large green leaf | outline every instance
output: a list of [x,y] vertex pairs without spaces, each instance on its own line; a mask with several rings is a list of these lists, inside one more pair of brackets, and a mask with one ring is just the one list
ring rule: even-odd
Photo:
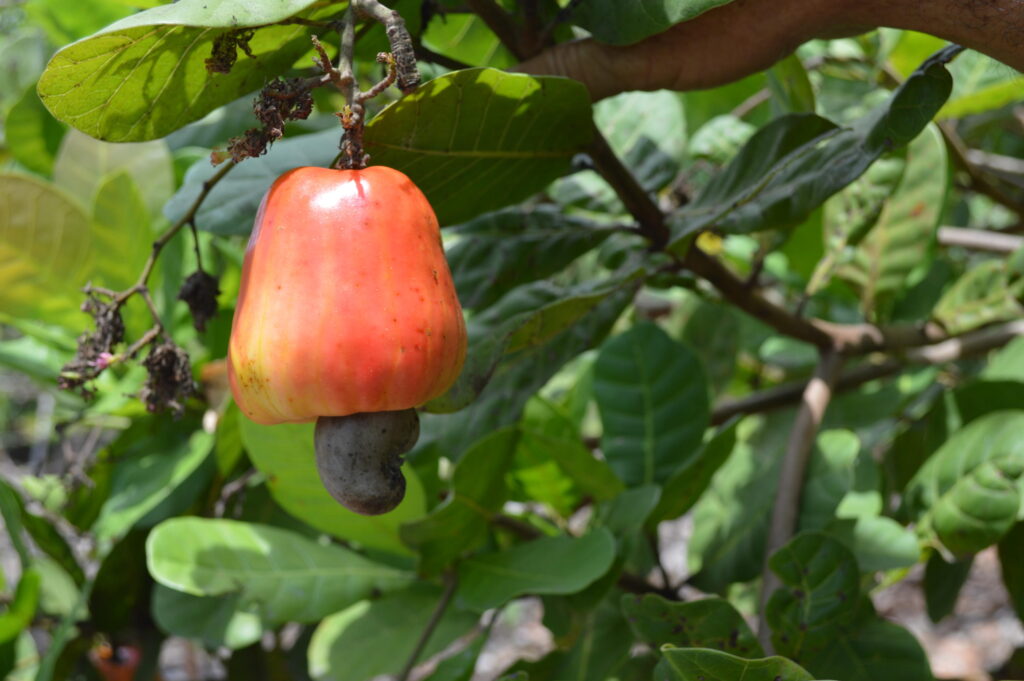
[[274,626],[288,621],[313,622],[378,592],[392,591],[409,584],[412,574],[367,559],[352,551],[333,545],[321,544],[286,530],[236,521],[181,517],[161,523],[149,535],[146,546],[148,567],[155,580],[166,586],[196,596],[221,596],[239,593],[240,605],[258,613],[263,621]]
[[505,355],[542,346],[548,341],[567,329],[606,299],[632,280],[632,276],[624,279],[617,277],[570,287],[559,286],[547,281],[538,281],[513,289],[496,303],[471,319],[468,325],[468,348],[466,361],[457,380],[447,392],[427,403],[426,409],[435,412],[449,412],[458,410],[469,404],[483,391]]
[[731,0],[635,0],[626,3],[613,0],[591,0],[576,7],[572,15],[572,22],[590,31],[600,41],[615,44],[626,44],[636,42],[650,35],[661,32],[677,23],[689,20],[708,10],[727,3]]
[[157,215],[174,190],[174,179],[172,158],[166,142],[156,141],[128,144],[113,144],[100,141],[72,129],[64,137],[54,167],[54,181],[59,186],[75,196],[86,206],[92,206],[100,187],[107,179],[108,175],[121,171],[128,172],[143,197],[145,206],[150,214]]
[[502,551],[486,554],[469,559],[461,565],[459,596],[470,608],[481,611],[504,604],[511,599],[526,594],[571,594],[581,591],[606,573],[611,566],[615,555],[615,543],[609,530],[598,529],[576,539],[564,536],[542,538]]
[[1024,423],[1024,411],[996,411],[975,420],[955,433],[926,462],[907,486],[905,501],[911,511],[916,513],[923,524],[954,554],[974,553],[998,541],[1016,521],[1021,505],[1021,494],[1016,481],[1024,472],[1024,440],[1020,436]]
[[[414,649],[427,626],[441,596],[439,589],[418,585],[413,588],[389,594],[377,600],[363,601],[325,619],[316,627],[308,649],[309,674],[319,681],[362,681],[386,674],[397,674]],[[477,616],[448,607],[420,655],[422,660],[443,650],[456,638],[466,633],[477,622]]]
[[662,495],[658,505],[652,513],[649,523],[654,523],[679,517],[688,511],[700,498],[710,483],[715,473],[725,462],[732,452],[736,442],[736,424],[734,423],[719,431],[703,446],[698,454],[681,467],[664,483]]
[[446,254],[463,308],[483,308],[495,303],[503,295],[517,286],[556,274],[576,258],[599,245],[613,232],[588,221],[563,214],[551,206],[540,206],[527,210],[517,207],[488,214],[452,228],[448,233],[459,235],[459,240]]
[[517,60],[487,26],[484,20],[472,13],[449,13],[434,19],[427,26],[423,36],[423,41],[426,46],[440,53],[468,64],[489,66],[497,68],[506,68],[515,64]]
[[0,177],[0,306],[7,314],[66,326],[76,331],[85,327],[88,318],[79,310],[82,299],[81,288],[88,279],[94,256],[90,220],[79,204],[51,185],[25,176],[8,174]]
[[243,416],[239,422],[243,443],[254,466],[267,476],[267,484],[275,501],[289,513],[325,533],[369,547],[406,555],[410,551],[400,540],[398,532],[400,524],[422,517],[426,507],[422,486],[409,465],[403,468],[407,483],[406,496],[395,510],[381,516],[362,516],[342,507],[324,488],[316,468],[313,445],[313,424],[287,424],[268,426],[256,424]]
[[52,173],[56,157],[66,128],[53,118],[40,101],[34,87],[30,87],[10,110],[4,123],[4,131],[5,143],[12,157],[31,171],[47,176]]
[[877,220],[857,247],[850,262],[840,268],[840,276],[853,283],[860,292],[863,309],[872,311],[879,302],[887,300],[907,287],[908,276],[926,260],[934,240],[950,179],[945,143],[937,126],[931,124],[908,146],[906,152],[906,165],[898,184],[883,206]]
[[655,678],[660,681],[810,681],[814,678],[804,669],[794,662],[782,657],[770,657],[758,659],[746,659],[718,650],[702,648],[667,648],[662,651],[663,659],[659,664]]
[[[119,460],[114,470],[110,493],[92,530],[100,540],[112,540],[125,533],[173,495],[186,480],[200,471],[213,449],[213,436],[200,428],[191,430],[167,419],[154,418],[141,421],[112,444],[110,449]],[[193,428],[199,424],[192,422]]]
[[406,173],[427,196],[442,225],[455,224],[485,212],[519,201],[538,191],[568,170],[573,155],[583,150],[591,136],[589,96],[582,84],[569,79],[511,74],[493,69],[469,69],[440,76],[382,110],[366,127],[365,146],[374,163],[390,166]]
[[[247,234],[251,231],[260,202],[274,180],[289,169],[304,166],[328,166],[337,153],[337,146],[341,132],[340,128],[293,138],[287,138],[276,143],[265,156],[247,160],[233,170],[211,190],[194,217],[197,228],[218,234]],[[164,214],[170,221],[176,221],[185,216],[203,189],[203,184],[219,171],[204,157],[193,164],[186,173],[183,185],[164,207]]]
[[456,458],[469,446],[485,434],[519,419],[523,406],[565,363],[597,344],[604,338],[634,295],[636,285],[631,279],[609,295],[587,314],[544,344],[525,348],[507,355],[497,364],[484,389],[470,405],[455,415],[424,415],[421,421],[422,440],[436,439],[449,457]]
[[667,644],[680,647],[713,648],[744,658],[756,658],[764,654],[761,646],[740,613],[728,601],[718,598],[707,598],[686,602],[669,601],[657,595],[649,594],[643,596],[627,594],[622,597],[622,609],[637,638],[657,650]]
[[204,645],[214,648],[224,646],[233,650],[245,647],[259,640],[263,633],[263,626],[258,613],[248,611],[240,607],[241,594],[237,593],[222,596],[200,597],[157,584],[152,594],[152,612],[155,622],[165,633],[202,641]]
[[782,585],[771,596],[766,608],[767,620],[772,629],[772,639],[776,649],[795,659],[806,659],[832,643],[836,629],[850,622],[856,616],[859,598],[859,576],[857,563],[852,553],[839,542],[819,533],[801,533],[770,557],[769,566],[780,578]]
[[695,573],[690,582],[704,591],[724,594],[730,583],[752,579],[757,575],[763,562],[765,536],[777,485],[778,463],[784,450],[792,418],[792,412],[784,412],[767,418],[749,417],[739,422],[736,433],[736,443],[732,453],[715,474],[710,485],[693,508],[694,518],[694,534],[688,547],[688,568]]
[[[921,132],[948,96],[952,85],[951,77],[944,66],[960,49],[953,47],[941,51],[928,60],[884,103],[849,127],[836,127],[829,121],[810,115],[792,115],[776,119],[753,136],[726,169],[714,178],[699,196],[671,218],[672,247],[681,251],[691,234],[712,226],[726,233],[744,233],[768,229],[786,229],[800,224],[825,200],[861,175],[882,153],[910,142]],[[826,166],[831,172],[821,173]]]
[[1024,309],[1010,290],[1010,273],[1004,260],[989,260],[973,266],[957,279],[943,295],[935,307],[932,315],[950,334],[959,334],[995,322],[1019,319],[1024,313]]
[[419,570],[426,575],[435,575],[462,553],[479,545],[486,537],[492,514],[500,509],[507,495],[504,477],[514,454],[519,435],[514,429],[502,429],[486,436],[470,448],[459,461],[452,476],[452,484],[446,500],[426,517],[401,526],[401,539],[421,553]]
[[[624,485],[603,459],[598,459],[583,443],[579,429],[559,406],[537,395],[527,403],[520,427],[521,435],[516,454],[515,478],[527,493],[529,498],[550,503],[567,516],[575,509],[575,505],[584,494],[596,501],[610,501],[623,490]],[[557,485],[566,484],[570,487],[559,496],[562,502],[572,502],[562,507],[544,493],[552,484]]]
[[692,457],[699,446],[709,422],[708,388],[703,369],[694,353],[685,346],[673,340],[655,324],[640,324],[607,342],[602,348],[595,365],[594,392],[603,422],[602,446],[605,458],[620,477],[629,485],[663,482],[677,469]]
[[[214,3],[203,0],[181,0],[126,17],[93,35],[62,48],[51,60],[37,85],[40,97],[56,118],[96,138],[121,142],[155,139],[164,136],[220,106],[263,86],[267,81],[286,71],[301,55],[310,49],[309,28],[298,24],[271,25],[307,10],[316,3],[311,0],[286,0],[270,4],[256,4],[239,0],[228,0]],[[247,44],[252,58],[238,50],[238,60],[228,73],[210,73],[205,64],[218,40],[231,42],[231,36],[248,27],[259,27]],[[325,16],[336,9],[316,10],[316,16]]]
[[882,509],[878,467],[868,452],[862,451],[860,440],[853,432],[845,430],[829,430],[821,433],[817,439],[815,453],[811,460],[801,493],[799,526],[806,530],[821,530],[836,518],[854,518],[866,515],[878,515]]
[[922,584],[929,618],[936,623],[953,612],[955,606],[962,587],[966,580],[973,564],[973,556],[949,563],[937,552],[933,552],[926,563],[923,584]]
[[904,681],[934,681],[927,656],[915,636],[899,625],[881,619],[874,615],[866,601],[862,607],[864,612],[848,629],[844,630],[826,647],[802,663],[818,677],[840,679],[844,681],[876,681],[883,678]]

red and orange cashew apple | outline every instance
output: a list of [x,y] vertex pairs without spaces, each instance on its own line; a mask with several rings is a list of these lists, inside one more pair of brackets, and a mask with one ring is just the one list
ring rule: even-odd
[[400,471],[401,455],[413,447],[418,436],[417,406],[445,392],[457,378],[466,354],[466,329],[440,239],[437,218],[424,195],[405,174],[387,167],[374,166],[358,170],[337,170],[314,167],[295,168],[278,178],[263,198],[244,259],[239,297],[234,317],[228,357],[228,377],[234,398],[243,412],[256,423],[269,424],[318,420],[315,435],[318,469],[327,488],[338,501],[356,512],[375,514],[389,511],[404,497],[405,482]]

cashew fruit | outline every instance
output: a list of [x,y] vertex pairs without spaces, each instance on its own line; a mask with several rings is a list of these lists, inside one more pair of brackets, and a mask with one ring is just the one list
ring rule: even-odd
[[[466,356],[466,328],[443,250],[437,219],[425,196],[405,174],[387,167],[377,166],[352,171],[303,166],[279,176],[263,198],[244,258],[239,296],[234,316],[228,355],[228,380],[237,405],[251,419],[261,425],[319,420],[315,438],[319,470],[330,491],[341,501],[359,499],[350,507],[360,512],[381,513],[389,504],[368,501],[364,492],[335,493],[343,478],[356,485],[351,475],[338,475],[338,465],[351,472],[356,462],[379,477],[365,488],[388,491],[388,503],[396,504],[394,474],[400,475],[401,455],[416,443],[396,434],[413,432],[409,416],[394,417],[444,393],[455,382]],[[326,460],[344,451],[347,463]],[[393,414],[372,420],[366,414]],[[338,418],[361,415],[349,423]],[[362,453],[351,454],[355,442]]]

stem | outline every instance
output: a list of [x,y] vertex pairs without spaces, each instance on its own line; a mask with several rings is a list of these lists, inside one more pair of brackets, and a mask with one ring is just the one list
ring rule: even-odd
[[398,677],[396,681],[407,681],[418,659],[428,643],[430,638],[437,627],[455,593],[458,578],[453,570],[445,574],[443,578],[445,588],[437,605],[421,635]]
[[1015,251],[1024,246],[1024,237],[1005,233],[988,230],[944,226],[938,229],[938,242],[944,246],[955,246],[968,249],[1007,254]]
[[641,186],[629,169],[625,167],[596,126],[594,125],[592,142],[587,149],[596,169],[612,187],[629,212],[638,220],[640,233],[650,241],[652,250],[661,250],[668,244],[669,232],[665,222],[665,216],[648,192]]
[[383,24],[393,53],[396,65],[398,87],[406,94],[416,89],[421,82],[416,62],[412,39],[400,14],[396,11],[388,8],[376,0],[352,0],[352,6],[366,15]]
[[970,188],[977,192],[986,196],[1020,216],[1024,216],[1024,202],[1018,200],[1005,191],[996,183],[980,168],[969,159],[966,146],[953,127],[947,122],[940,122],[938,126],[953,161],[965,171],[970,179]]
[[843,359],[837,351],[827,349],[822,351],[816,371],[803,393],[801,404],[796,416],[782,463],[766,545],[762,579],[758,636],[767,655],[773,654],[769,628],[766,621],[766,605],[770,596],[781,583],[768,564],[769,558],[790,540],[796,529],[801,490],[810,456],[823,416],[831,398],[835,380]]

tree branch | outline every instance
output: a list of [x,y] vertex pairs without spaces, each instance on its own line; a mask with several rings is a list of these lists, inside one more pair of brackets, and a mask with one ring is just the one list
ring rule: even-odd
[[1018,215],[1024,217],[1024,203],[1005,191],[998,183],[994,182],[985,172],[969,159],[967,148],[953,127],[947,122],[940,122],[938,126],[944,139],[947,148],[954,163],[964,170],[970,178],[970,188],[977,192],[986,196],[1009,209]]
[[795,532],[801,491],[810,456],[823,416],[831,398],[835,380],[843,360],[838,352],[826,349],[821,355],[816,371],[803,393],[800,407],[796,415],[782,464],[766,544],[762,580],[758,636],[767,654],[773,654],[769,628],[766,622],[766,605],[770,596],[781,583],[767,563],[772,554],[787,543]]
[[[877,362],[862,364],[840,374],[834,385],[834,393],[851,390],[871,381],[899,374],[912,365],[933,365],[947,363],[1000,348],[1015,338],[1024,335],[1024,321],[1018,320],[969,332],[931,345],[908,349],[900,359],[889,357]],[[738,399],[723,399],[714,407],[711,418],[712,425],[720,425],[736,415],[765,412],[799,403],[809,381],[795,381],[767,389]]]
[[456,572],[448,572],[443,576],[444,590],[437,605],[414,647],[397,679],[399,681],[407,681],[418,659],[428,643],[430,638],[440,622],[455,593],[457,582]]
[[940,244],[944,246],[954,246],[974,250],[1006,254],[1011,253],[1024,246],[1024,237],[990,230],[974,229],[947,226],[943,226],[938,229],[938,239]]

